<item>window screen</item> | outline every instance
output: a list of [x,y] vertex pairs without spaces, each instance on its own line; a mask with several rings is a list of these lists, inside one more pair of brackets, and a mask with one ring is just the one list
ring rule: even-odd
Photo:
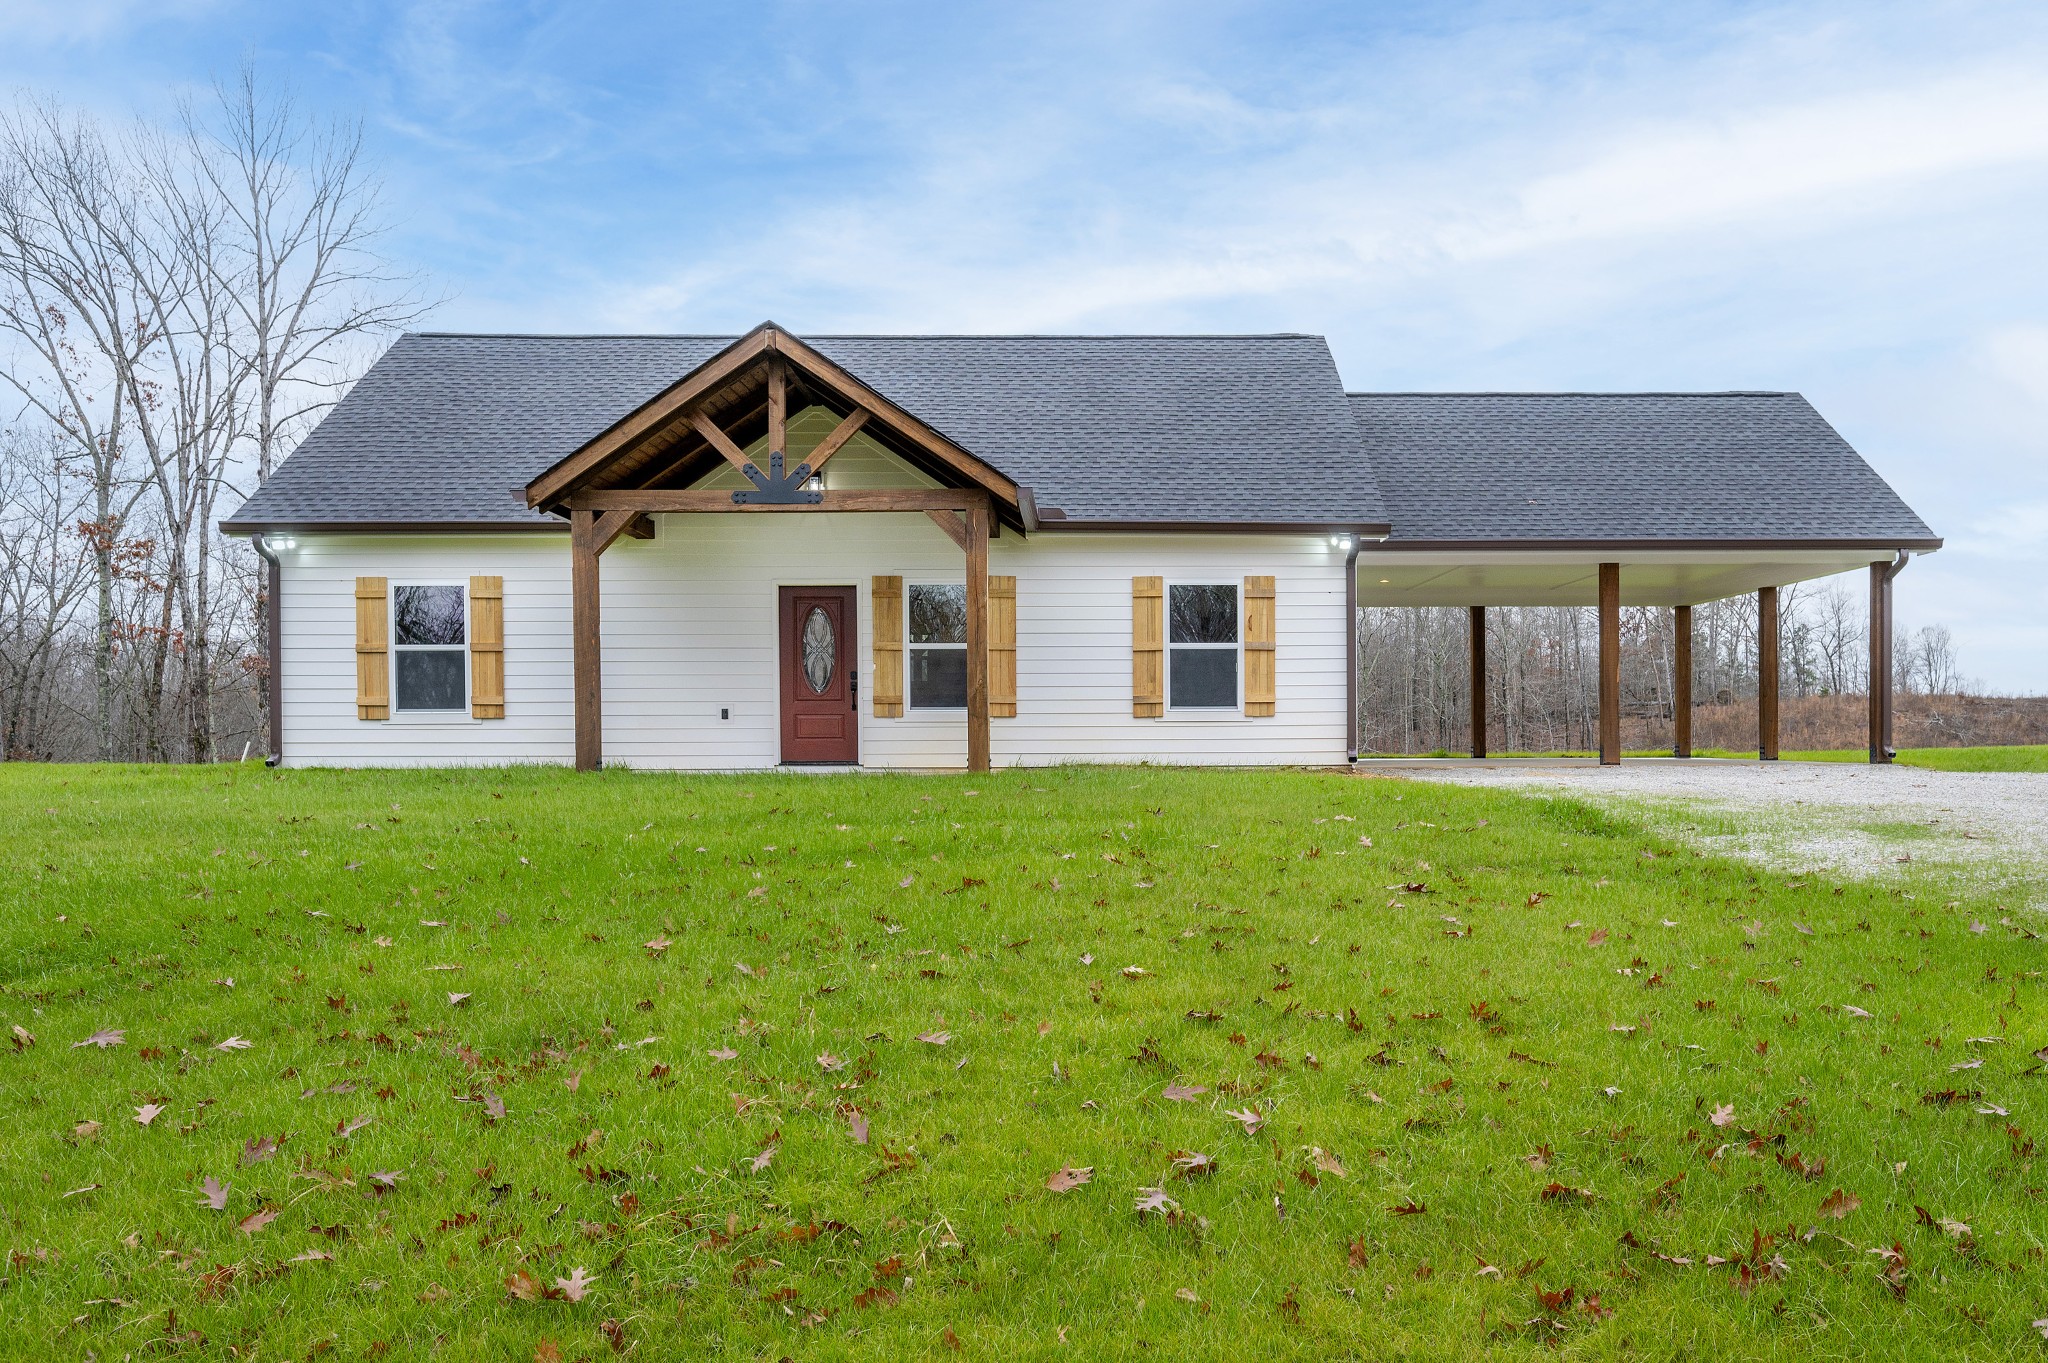
[[396,707],[401,711],[461,711],[467,708],[467,658],[464,589],[454,585],[404,585],[393,588],[393,643]]
[[964,584],[912,584],[907,588],[909,704],[912,709],[965,709],[967,701],[966,630],[966,589]]
[[1238,588],[1234,585],[1174,584],[1168,592],[1169,702],[1173,708],[1234,708],[1238,705],[1239,621]]

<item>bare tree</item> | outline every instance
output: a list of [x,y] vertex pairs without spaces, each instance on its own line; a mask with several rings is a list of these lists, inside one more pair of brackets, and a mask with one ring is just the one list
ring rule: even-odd
[[[0,424],[25,421],[61,440],[61,476],[78,478],[86,504],[74,527],[89,555],[95,608],[93,666],[95,756],[113,758],[129,738],[140,757],[210,760],[217,748],[216,687],[229,677],[260,681],[259,670],[217,655],[223,640],[261,649],[244,550],[218,536],[215,517],[240,486],[266,479],[290,446],[338,396],[376,339],[418,317],[424,306],[416,281],[386,267],[374,252],[383,215],[355,125],[306,123],[284,98],[269,100],[246,68],[205,117],[188,108],[172,132],[141,126],[118,140],[51,102],[24,101],[0,117],[0,379],[19,404]],[[260,684],[245,699],[262,704]]]
[[49,428],[65,437],[68,458],[85,470],[90,492],[89,519],[79,525],[93,552],[96,595],[95,649],[96,733],[100,757],[113,757],[113,662],[116,628],[114,597],[125,522],[143,486],[129,466],[136,386],[122,377],[139,366],[154,342],[127,263],[137,224],[135,186],[94,126],[49,103],[30,103],[0,117],[0,331],[13,345],[0,377]]
[[226,250],[219,264],[231,276],[230,296],[240,316],[232,347],[249,374],[249,436],[254,444],[258,482],[266,481],[284,451],[351,381],[363,346],[408,326],[431,307],[416,276],[393,269],[375,250],[385,229],[380,187],[364,166],[360,125],[349,123],[310,124],[299,119],[288,91],[265,97],[252,67],[244,65],[234,84],[219,84],[211,117],[187,108],[182,117],[193,164],[227,220]]
[[64,438],[47,428],[0,432],[0,760],[49,756],[47,717],[62,679],[60,643],[92,587],[91,559],[80,550],[74,526],[84,514],[88,500],[84,483],[68,472]]

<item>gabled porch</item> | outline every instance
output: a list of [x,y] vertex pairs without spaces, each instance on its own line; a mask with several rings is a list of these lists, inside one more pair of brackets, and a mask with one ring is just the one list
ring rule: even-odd
[[[1037,528],[1032,493],[773,323],[763,323],[564,458],[524,488],[526,504],[570,521],[576,767],[590,771],[602,765],[601,558],[622,536],[652,537],[654,515],[879,513],[923,517],[942,530],[964,555],[966,765],[971,772],[989,769],[990,541],[1007,526],[1019,536]],[[851,446],[883,452],[909,470],[908,486],[837,486],[827,468]],[[819,664],[811,677],[830,689],[852,669]],[[807,607],[818,612],[820,638],[832,629],[833,603],[822,597]],[[850,610],[837,631],[844,639]]]

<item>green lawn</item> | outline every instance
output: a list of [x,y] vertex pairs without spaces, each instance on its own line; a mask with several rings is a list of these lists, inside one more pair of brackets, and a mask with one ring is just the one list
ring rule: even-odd
[[[2042,950],[2012,914],[1916,873],[1883,887],[1787,877],[1708,857],[1570,802],[1344,774],[1058,769],[970,777],[691,777],[526,770],[408,774],[0,766],[0,1011],[16,1042],[0,1059],[0,1357],[643,1358],[1095,1359],[2041,1357],[2048,1291],[2038,1134],[2044,1118]],[[1046,1183],[1068,1165],[1093,1177],[1064,1193]]]

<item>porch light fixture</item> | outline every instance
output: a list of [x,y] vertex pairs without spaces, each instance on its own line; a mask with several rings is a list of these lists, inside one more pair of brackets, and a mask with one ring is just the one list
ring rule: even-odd
[[1352,536],[1345,534],[1338,534],[1330,536],[1330,544],[1339,551],[1349,552],[1353,543]]
[[267,542],[272,549],[288,551],[295,549],[297,545],[295,537],[284,536],[280,537],[268,538]]
[[825,481],[822,473],[816,473],[809,478],[804,486],[807,491],[821,492],[825,490]]

